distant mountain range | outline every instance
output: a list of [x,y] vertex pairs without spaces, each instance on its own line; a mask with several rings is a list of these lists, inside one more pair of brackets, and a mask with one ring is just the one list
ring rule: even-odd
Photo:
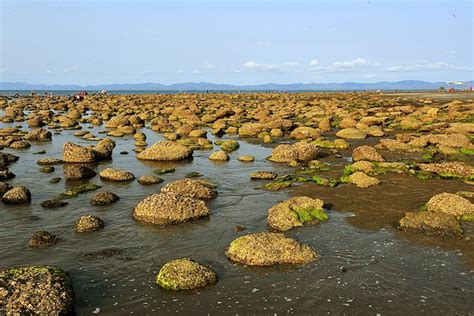
[[[431,82],[415,80],[407,80],[403,81],[391,82],[384,81],[373,83],[343,82],[345,83],[302,83],[282,84],[272,83],[253,85],[243,85],[217,84],[205,82],[195,83],[191,82],[177,83],[168,85],[156,83],[118,84],[86,85],[88,86],[74,85],[62,85],[32,84],[21,82],[0,82],[0,90],[39,90],[54,91],[65,90],[69,91],[84,90],[92,91],[95,90],[122,91],[126,90],[131,91],[204,91],[208,90],[215,91],[341,91],[364,90],[435,90],[441,87],[448,87],[448,82]],[[461,85],[456,86],[460,88],[466,88],[473,85],[474,81],[466,81]]]

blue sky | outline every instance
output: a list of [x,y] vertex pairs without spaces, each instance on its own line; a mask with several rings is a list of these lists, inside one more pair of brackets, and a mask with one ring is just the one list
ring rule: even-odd
[[77,1],[1,0],[0,81],[22,81],[31,83],[64,84],[134,83],[147,82],[169,83],[190,81],[239,84],[313,82],[339,82],[350,81],[367,82],[415,79],[434,81],[473,80],[473,1],[388,0],[266,1],[237,0],[117,1]]

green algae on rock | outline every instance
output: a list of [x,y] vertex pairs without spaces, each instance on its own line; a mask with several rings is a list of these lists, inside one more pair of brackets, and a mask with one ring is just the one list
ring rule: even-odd
[[319,224],[320,221],[327,221],[328,217],[323,208],[324,202],[319,199],[314,199],[302,196],[300,197],[293,197],[276,205],[269,209],[268,214],[268,225],[273,229],[281,231],[286,231],[294,227],[302,226],[306,223]]
[[218,278],[216,274],[211,267],[203,265],[195,261],[188,258],[179,258],[171,261],[165,264],[160,270],[156,278],[156,283],[162,288],[176,291],[185,290],[190,290],[207,286],[216,283]]

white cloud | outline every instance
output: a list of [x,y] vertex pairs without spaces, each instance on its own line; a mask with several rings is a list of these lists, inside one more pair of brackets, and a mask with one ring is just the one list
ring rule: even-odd
[[367,66],[371,64],[366,59],[358,57],[350,61],[337,61],[333,63],[333,68],[336,69],[351,69],[364,66]]
[[392,66],[387,68],[388,71],[397,72],[415,72],[422,71],[445,70],[463,70],[463,68],[441,61],[437,61],[439,62],[427,63],[423,63],[407,65],[398,65]]
[[262,47],[267,47],[271,46],[271,43],[270,42],[260,41],[256,43],[257,46]]
[[335,61],[331,66],[325,66],[321,65],[317,59],[313,59],[309,64],[309,69],[313,71],[330,73],[333,72],[343,72],[356,70],[373,68],[382,65],[379,63],[370,62],[363,58],[359,57],[352,60],[346,61]]
[[75,72],[79,70],[79,67],[77,66],[71,66],[73,67],[66,68],[62,71],[66,72],[64,73]]
[[263,71],[277,71],[281,70],[281,66],[277,64],[272,64],[258,63],[253,61],[249,61],[245,63],[244,62],[243,67],[250,70]]

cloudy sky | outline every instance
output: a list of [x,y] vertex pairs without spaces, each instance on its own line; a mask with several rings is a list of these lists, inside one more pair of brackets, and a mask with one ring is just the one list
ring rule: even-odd
[[64,0],[60,1],[20,0],[0,0],[1,21],[0,56],[0,81],[20,81],[32,83],[66,84],[134,83],[147,82],[170,83],[190,81],[239,84],[313,82],[339,82],[350,81],[367,82],[415,79],[434,81],[473,80],[473,2],[458,0],[441,1],[433,0],[335,0],[329,1],[291,0],[197,0],[153,1],[149,0],[121,1]]

